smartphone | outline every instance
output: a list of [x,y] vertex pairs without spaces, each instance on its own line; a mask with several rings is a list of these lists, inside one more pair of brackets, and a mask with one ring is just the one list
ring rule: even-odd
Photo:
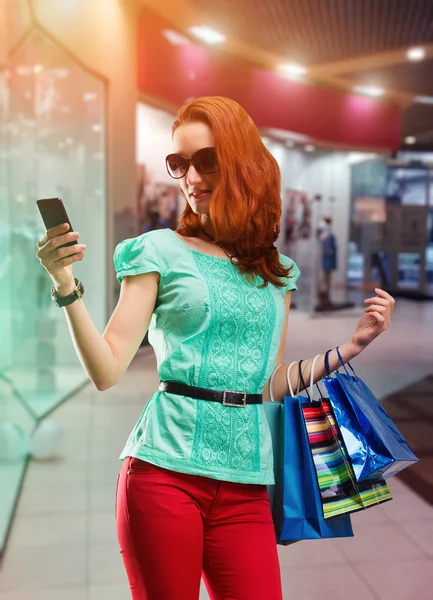
[[[38,199],[36,202],[44,224],[47,230],[56,226],[66,223],[68,223],[70,227],[67,233],[74,231],[61,198],[49,198],[47,199]],[[74,245],[78,243],[78,239],[59,246],[60,248]]]

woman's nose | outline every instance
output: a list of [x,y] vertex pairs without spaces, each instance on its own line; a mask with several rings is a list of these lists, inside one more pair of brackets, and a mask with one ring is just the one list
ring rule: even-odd
[[202,179],[200,173],[195,169],[194,165],[190,165],[187,173],[186,180],[187,184],[191,186],[198,182],[202,181]]

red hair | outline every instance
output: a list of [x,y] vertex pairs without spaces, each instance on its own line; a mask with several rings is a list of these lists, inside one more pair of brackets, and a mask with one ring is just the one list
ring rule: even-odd
[[[214,189],[210,209],[210,216],[215,234],[215,241],[222,246],[232,255],[238,256],[240,261],[238,265],[241,271],[253,275],[260,275],[264,281],[263,287],[267,286],[269,282],[279,287],[286,285],[279,278],[287,278],[291,270],[281,265],[278,252],[274,244],[279,235],[282,210],[280,193],[281,181],[280,171],[277,162],[262,142],[258,129],[249,115],[238,103],[228,98],[215,96],[196,98],[183,105],[179,110],[172,129],[173,134],[179,126],[193,122],[202,122],[209,126],[213,134],[218,161],[218,182]],[[200,216],[195,214],[187,202],[176,231],[184,236],[196,236],[201,228]]]

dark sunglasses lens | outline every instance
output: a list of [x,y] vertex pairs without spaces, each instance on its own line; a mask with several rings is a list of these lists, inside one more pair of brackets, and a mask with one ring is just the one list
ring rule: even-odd
[[196,153],[193,158],[193,163],[196,170],[201,173],[206,174],[212,173],[216,172],[217,168],[217,159],[216,152],[214,148],[204,148]]
[[183,176],[187,172],[188,168],[188,162],[185,158],[180,155],[174,154],[167,156],[166,161],[167,168],[170,175],[174,178],[179,178]]

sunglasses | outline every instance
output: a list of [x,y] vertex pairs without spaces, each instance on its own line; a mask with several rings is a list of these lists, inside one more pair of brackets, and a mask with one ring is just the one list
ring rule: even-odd
[[192,164],[198,173],[205,174],[209,174],[217,172],[217,157],[215,149],[214,147],[199,149],[190,159],[180,154],[171,154],[166,157],[166,164],[167,170],[170,176],[175,179],[179,179],[185,176]]

